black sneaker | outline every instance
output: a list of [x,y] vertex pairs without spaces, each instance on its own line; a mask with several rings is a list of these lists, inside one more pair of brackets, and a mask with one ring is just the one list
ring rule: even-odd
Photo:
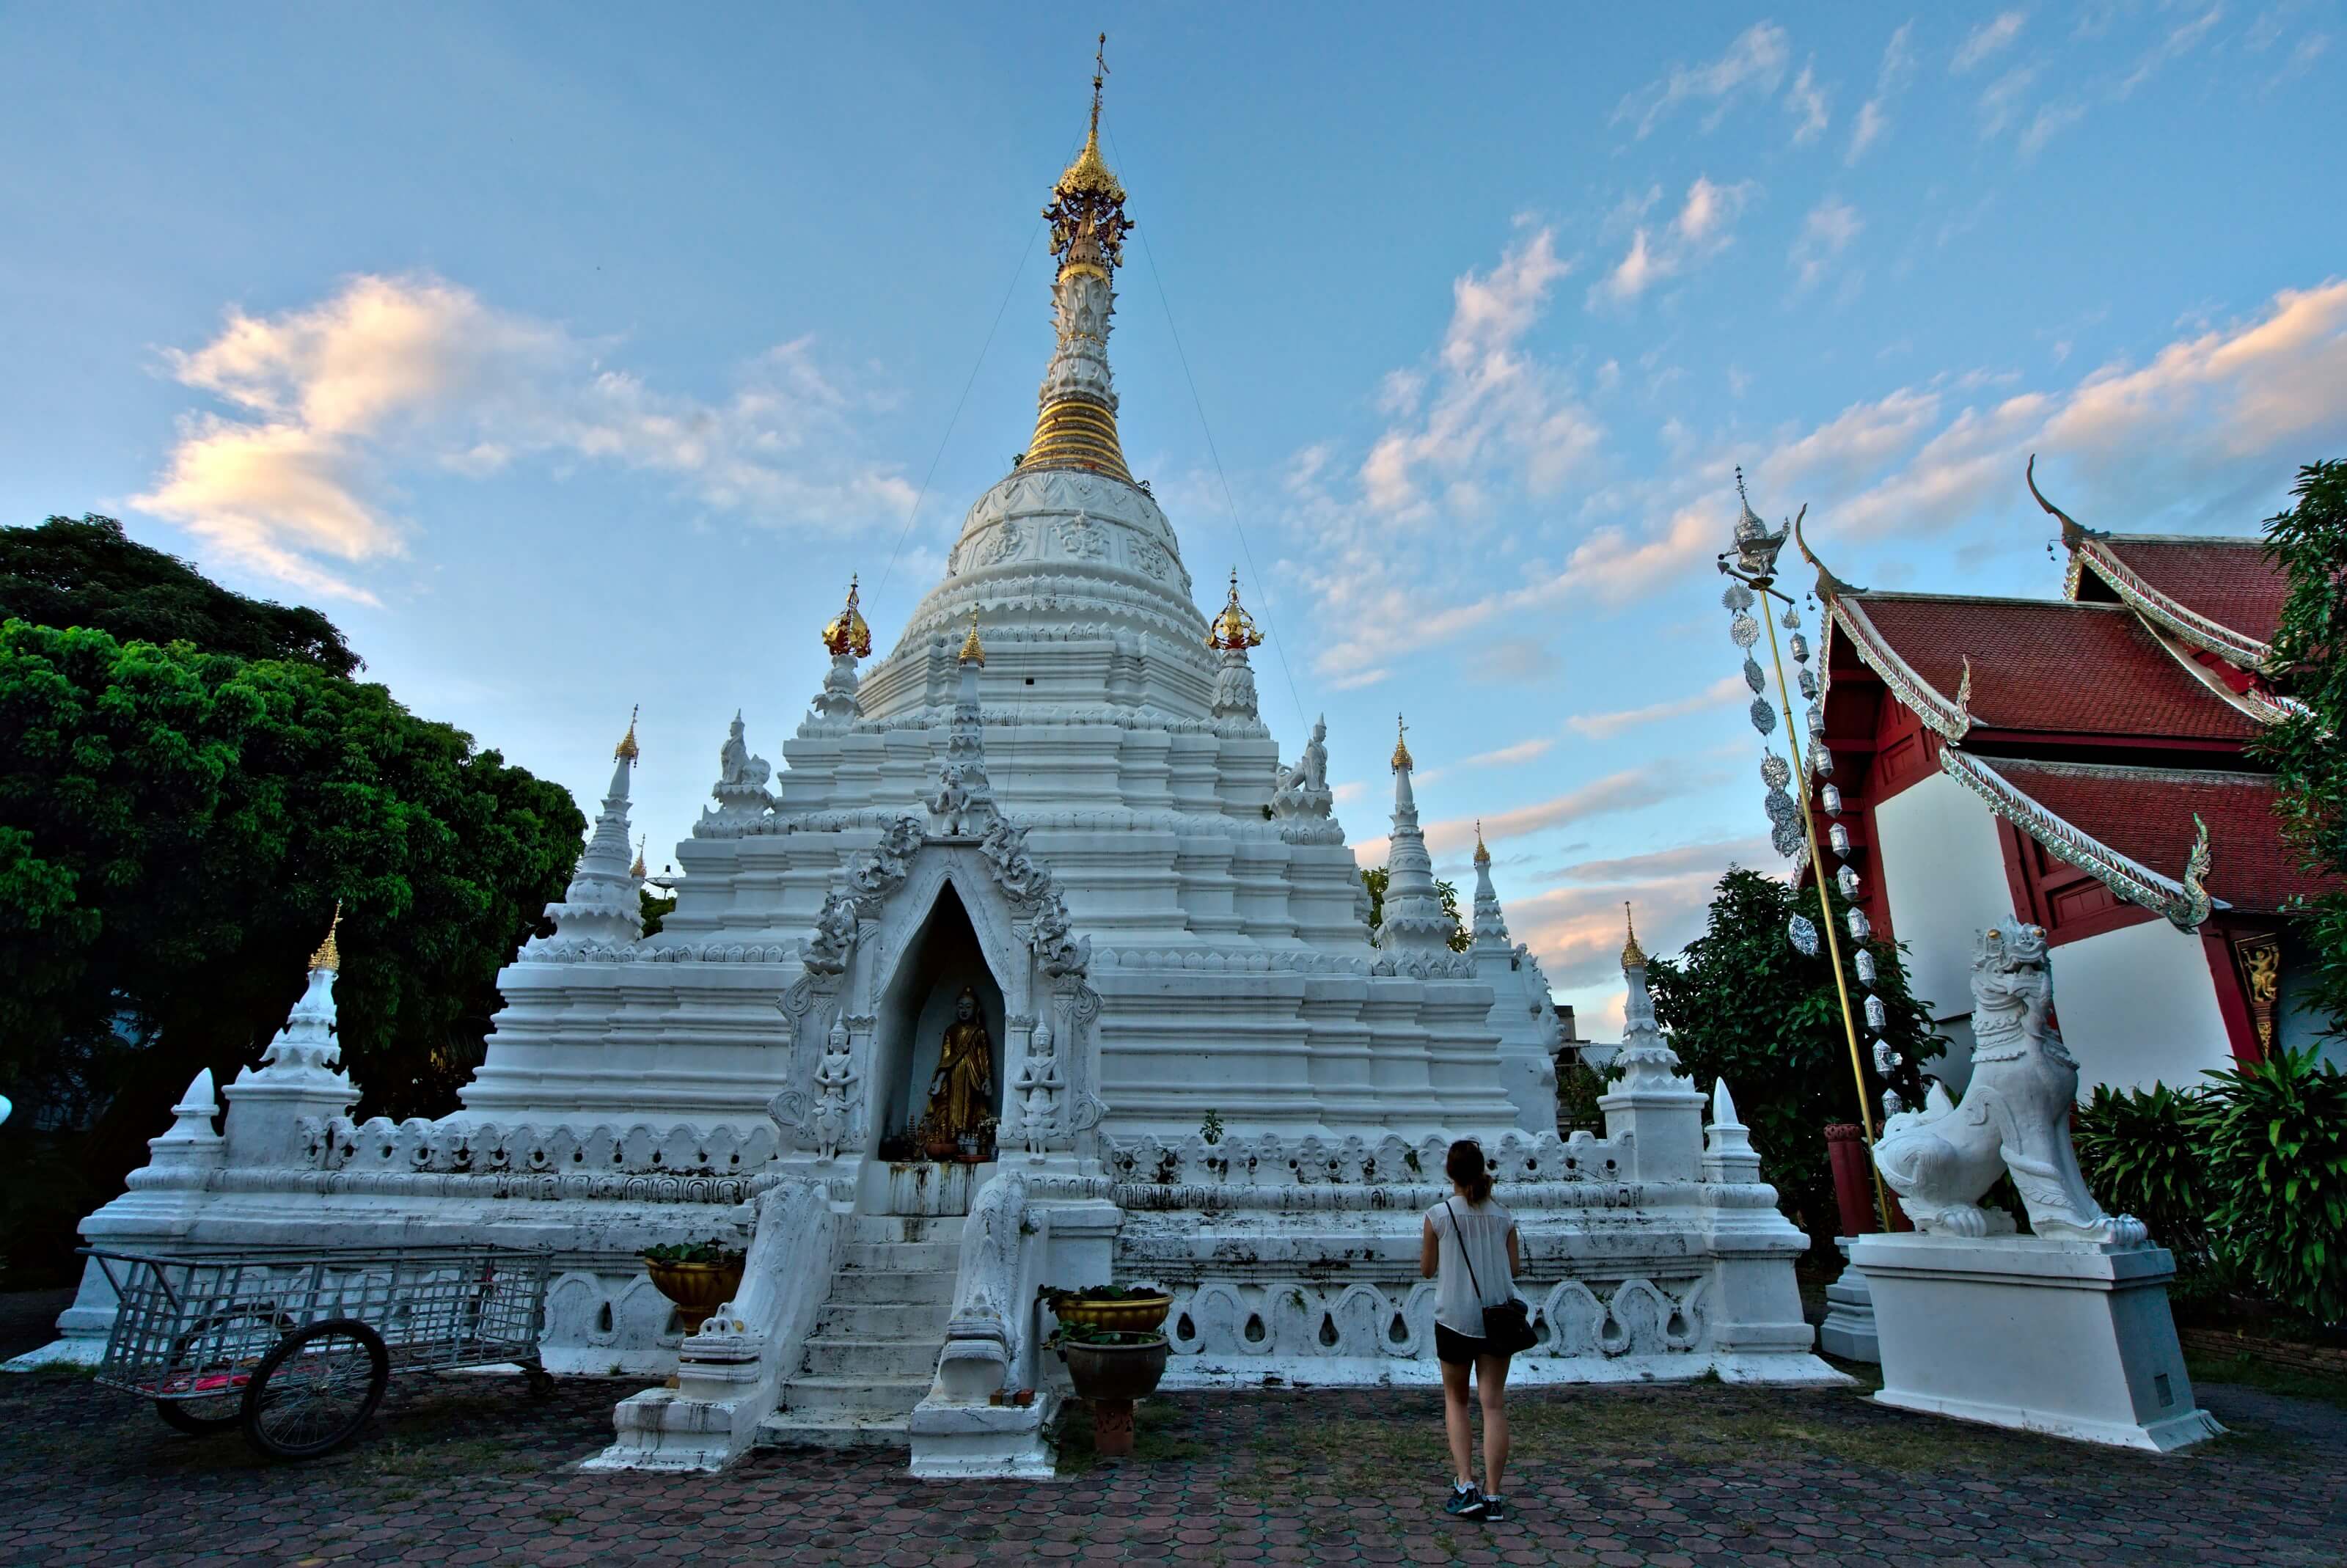
[[1479,1489],[1471,1485],[1463,1488],[1454,1487],[1444,1505],[1445,1512],[1454,1517],[1469,1519],[1481,1519],[1486,1517],[1486,1501]]
[[1492,1495],[1482,1498],[1482,1510],[1478,1517],[1489,1522],[1504,1522],[1508,1516],[1505,1500],[1500,1496]]

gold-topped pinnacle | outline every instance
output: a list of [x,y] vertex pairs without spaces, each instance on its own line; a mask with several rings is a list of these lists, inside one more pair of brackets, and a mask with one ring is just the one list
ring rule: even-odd
[[310,971],[339,972],[339,953],[337,937],[343,905],[337,900],[328,933],[311,957],[307,967]]
[[646,876],[647,873],[643,854],[647,835],[640,835],[639,844],[634,860],[630,869],[630,876],[641,881]]
[[1264,640],[1251,617],[1240,603],[1237,569],[1235,566],[1231,571],[1228,599],[1225,606],[1212,624],[1204,644],[1211,649],[1241,652],[1260,645]]
[[985,653],[979,635],[977,610],[974,606],[970,612],[969,629],[958,656],[959,662],[982,666],[985,662]]
[[871,640],[868,626],[859,610],[857,578],[853,573],[844,609],[824,626],[822,636],[823,644],[834,656],[847,655],[859,658],[870,656]]
[[1072,267],[1088,267],[1103,273],[1122,262],[1122,240],[1133,226],[1122,211],[1125,191],[1100,154],[1099,126],[1105,74],[1103,32],[1097,53],[1090,121],[1085,145],[1053,186],[1053,202],[1042,213],[1051,223],[1051,247],[1064,272]]
[[635,733],[640,709],[640,703],[631,709],[630,720],[625,735],[615,749],[614,760],[623,760],[632,764],[638,759],[640,753]]
[[1643,970],[1647,967],[1647,958],[1635,938],[1634,915],[1630,902],[1624,901],[1627,937],[1621,957],[1622,967],[1625,971],[1634,968]]
[[1480,866],[1489,866],[1491,856],[1482,838],[1480,818],[1475,823],[1476,846],[1473,857],[1473,863]]
[[1414,762],[1406,743],[1406,733],[1407,726],[1401,715],[1398,714],[1397,745],[1392,755],[1390,765],[1394,771],[1414,768]]

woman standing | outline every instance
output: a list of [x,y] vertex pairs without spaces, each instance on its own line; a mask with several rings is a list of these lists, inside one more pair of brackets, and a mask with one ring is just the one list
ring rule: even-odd
[[[1444,1384],[1446,1430],[1454,1469],[1454,1486],[1444,1509],[1456,1517],[1497,1521],[1507,1517],[1501,1488],[1510,1444],[1503,1395],[1511,1355],[1486,1339],[1483,1309],[1512,1299],[1512,1280],[1521,1266],[1521,1245],[1512,1214],[1492,1199],[1488,1163],[1477,1142],[1460,1139],[1448,1151],[1444,1170],[1453,1185],[1453,1194],[1427,1212],[1422,1230],[1421,1274],[1437,1279],[1436,1346]],[[1470,1371],[1483,1409],[1483,1486],[1474,1484],[1470,1405]]]

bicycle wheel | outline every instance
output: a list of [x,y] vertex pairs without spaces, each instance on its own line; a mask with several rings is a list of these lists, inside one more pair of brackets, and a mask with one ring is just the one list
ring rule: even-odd
[[256,1369],[243,1397],[241,1420],[247,1439],[259,1451],[281,1459],[305,1459],[328,1453],[346,1443],[363,1428],[381,1401],[389,1378],[389,1358],[383,1339],[373,1328],[352,1319],[333,1319],[312,1324],[283,1338]]
[[190,1436],[207,1436],[241,1426],[247,1373],[292,1325],[292,1320],[268,1306],[238,1307],[204,1320],[173,1340],[169,1366],[189,1385],[220,1390],[180,1399],[155,1399],[158,1417],[176,1430]]

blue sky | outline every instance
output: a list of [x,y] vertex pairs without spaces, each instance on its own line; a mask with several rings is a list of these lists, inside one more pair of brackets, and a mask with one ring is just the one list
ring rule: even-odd
[[2296,464],[2340,453],[2347,429],[2347,20],[2337,5],[2196,3],[2082,6],[1543,7],[1440,15],[1423,7],[1100,7],[1096,15],[970,7],[11,7],[1,11],[0,350],[0,518],[101,510],[243,590],[320,604],[401,699],[570,786],[590,811],[630,704],[644,705],[637,815],[657,866],[699,810],[734,708],[771,757],[821,681],[816,630],[853,569],[883,645],[938,574],[964,508],[1025,443],[1050,334],[1038,207],[1081,133],[1095,26],[1110,31],[1107,144],[1137,217],[1113,345],[1128,454],[1173,516],[1204,592],[1235,561],[1273,641],[1257,655],[1267,716],[1292,754],[1308,713],[1327,712],[1340,812],[1356,844],[1385,833],[1393,714],[1406,710],[1439,866],[1464,880],[1471,819],[1485,818],[1512,921],[1595,1033],[1618,1018],[1618,905],[1635,897],[1652,947],[1683,943],[1727,860],[1774,865],[1711,561],[1734,515],[1734,465],[1772,518],[1808,504],[1813,538],[1844,576],[1874,585],[2052,596],[2060,583],[2021,466],[2085,522],[2128,530],[2246,531],[2280,505]]

